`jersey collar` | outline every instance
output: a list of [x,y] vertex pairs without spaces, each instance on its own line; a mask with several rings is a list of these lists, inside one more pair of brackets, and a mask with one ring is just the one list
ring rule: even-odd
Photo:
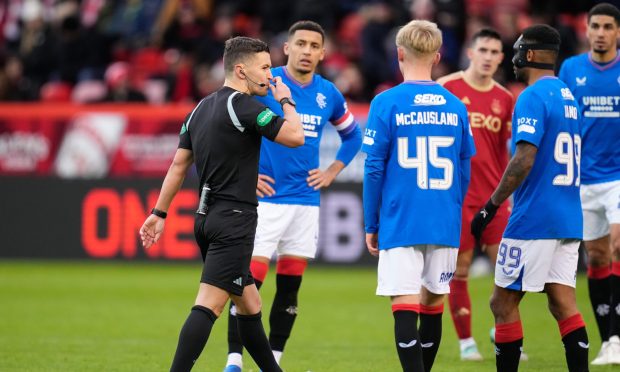
[[602,66],[594,61],[592,58],[592,52],[588,52],[587,57],[588,55],[588,60],[592,66],[600,71],[604,71],[612,67],[617,64],[620,59],[620,51],[617,50],[617,54],[615,59],[612,61]]
[[305,84],[303,84],[294,78],[288,71],[286,66],[282,66],[284,73],[288,79],[290,81],[297,86],[301,88],[305,88],[309,86],[313,83],[315,75],[314,73],[313,76],[310,82]]

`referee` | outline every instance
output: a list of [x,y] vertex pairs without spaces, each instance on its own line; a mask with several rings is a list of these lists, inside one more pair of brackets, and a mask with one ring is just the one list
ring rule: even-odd
[[[256,189],[261,136],[289,147],[301,146],[304,142],[303,129],[288,87],[278,77],[272,78],[269,48],[263,41],[246,37],[236,37],[226,41],[224,53],[225,82],[222,88],[200,101],[184,122],[181,129],[179,146],[163,183],[157,203],[140,230],[143,247],[147,248],[156,243],[163,232],[166,212],[179,189],[190,166],[195,162],[200,180],[201,202],[196,215],[194,232],[204,263],[198,295],[187,319],[181,330],[171,371],[189,371],[204,348],[213,325],[230,297],[237,307],[239,333],[244,345],[263,372],[281,371],[273,356],[261,322],[261,300],[249,270],[257,222],[257,204]],[[279,117],[251,96],[267,96],[268,88],[283,107],[284,118]]]

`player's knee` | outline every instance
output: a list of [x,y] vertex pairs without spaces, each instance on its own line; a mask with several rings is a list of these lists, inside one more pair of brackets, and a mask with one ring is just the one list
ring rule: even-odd
[[458,264],[457,262],[457,266],[454,274],[454,278],[452,279],[461,280],[467,280],[467,279],[469,275],[469,270],[470,264]]
[[611,244],[611,250],[613,254],[614,260],[615,261],[620,261],[620,236],[619,236],[612,239]]
[[586,247],[588,258],[588,262],[590,266],[595,267],[600,267],[609,265],[611,259],[610,248],[605,244],[590,242],[586,243]]
[[510,306],[508,302],[498,296],[494,293],[491,298],[489,304],[492,312],[496,319],[505,317],[511,310]]

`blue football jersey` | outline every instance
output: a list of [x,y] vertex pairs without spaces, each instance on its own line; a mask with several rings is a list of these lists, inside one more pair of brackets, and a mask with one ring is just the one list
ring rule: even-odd
[[514,153],[517,143],[524,141],[537,146],[536,158],[529,174],[514,193],[514,206],[503,237],[522,240],[545,239],[581,239],[583,222],[579,191],[580,177],[580,117],[576,102],[570,90],[562,81],[555,77],[543,77],[523,91],[517,100],[513,114],[513,125],[512,144]]
[[[329,123],[334,125],[341,137],[355,130],[357,126],[353,116],[347,108],[344,97],[331,82],[316,74],[310,83],[302,85],[291,77],[283,66],[272,69],[273,77],[280,76],[285,84],[289,87],[304,129],[305,143],[302,147],[289,148],[268,140],[262,141],[259,165],[259,173],[268,175],[276,181],[273,187],[276,193],[272,196],[258,199],[273,203],[307,205],[318,206],[320,202],[320,192],[307,185],[308,172],[319,167],[319,146],[323,129]],[[281,106],[269,92],[268,96],[256,98],[277,114],[283,117],[284,113]],[[345,165],[349,162],[345,160]]]
[[[407,81],[374,97],[371,103],[362,149],[367,155],[364,185],[364,209],[366,232],[378,233],[379,249],[425,244],[432,244],[455,247],[459,246],[461,227],[461,207],[469,180],[469,161],[476,151],[465,105],[455,96],[437,83],[430,81]],[[370,164],[377,164],[377,172],[368,169]]]
[[590,54],[586,53],[567,59],[563,64],[560,70],[559,77],[568,85],[576,99],[582,115],[581,138],[582,136],[581,179],[583,184],[593,184],[620,180],[620,52],[612,62],[602,66],[593,61]]

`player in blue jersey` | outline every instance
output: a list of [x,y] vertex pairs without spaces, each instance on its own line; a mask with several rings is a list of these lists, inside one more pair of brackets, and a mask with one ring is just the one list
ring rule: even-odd
[[471,225],[472,234],[478,238],[504,201],[514,192],[514,207],[500,245],[495,270],[495,286],[491,301],[491,309],[495,318],[496,367],[498,371],[506,372],[517,371],[523,342],[523,332],[519,312],[519,303],[526,292],[546,292],[551,313],[557,321],[565,348],[565,354],[569,371],[588,371],[588,341],[585,325],[576,305],[575,290],[578,250],[582,233],[582,219],[579,192],[580,176],[579,165],[581,137],[579,132],[580,118],[575,100],[569,88],[553,74],[560,43],[559,32],[547,25],[534,25],[526,29],[514,45],[515,53],[513,61],[516,78],[529,85],[517,99],[512,119],[513,127],[512,143],[514,156],[510,161],[500,183],[485,206],[474,218]]
[[377,295],[391,297],[392,310],[395,321],[395,343],[403,371],[430,371],[440,343],[442,330],[443,299],[450,289],[449,284],[455,270],[460,239],[462,203],[468,187],[470,176],[470,158],[476,153],[465,106],[457,97],[431,79],[431,68],[440,61],[441,32],[433,22],[413,20],[398,31],[396,42],[399,66],[404,78],[403,83],[380,94],[372,100],[362,149],[366,154],[363,200],[365,221],[366,243],[371,254],[379,257]]
[[[284,46],[284,52],[288,57],[287,65],[271,69],[274,76],[280,77],[291,90],[293,103],[296,107],[304,127],[305,144],[294,151],[270,141],[262,141],[257,192],[259,197],[258,224],[250,270],[259,289],[267,274],[270,257],[277,251],[276,280],[276,291],[269,319],[270,323],[269,341],[278,364],[297,315],[298,293],[307,261],[315,257],[318,237],[320,189],[327,187],[355,156],[361,147],[362,137],[359,127],[347,107],[344,97],[330,81],[315,73],[317,66],[324,56],[324,31],[319,24],[309,21],[299,21],[290,27],[288,40]],[[319,169],[319,145],[324,127],[330,124],[334,126],[341,138],[342,144],[332,164],[325,170]],[[226,371],[240,371],[242,366],[241,359],[242,346],[237,331],[234,306],[232,305],[229,320],[229,353]],[[270,95],[260,100],[278,114],[282,111],[281,104]]]
[[596,358],[592,361],[592,365],[620,364],[620,88],[620,55],[617,48],[617,42],[620,35],[620,12],[613,4],[601,3],[592,8],[588,14],[587,37],[590,44],[590,51],[566,60],[560,70],[559,76],[573,92],[582,115],[581,198],[584,222],[583,238],[588,256],[588,282],[590,298],[603,346]]

